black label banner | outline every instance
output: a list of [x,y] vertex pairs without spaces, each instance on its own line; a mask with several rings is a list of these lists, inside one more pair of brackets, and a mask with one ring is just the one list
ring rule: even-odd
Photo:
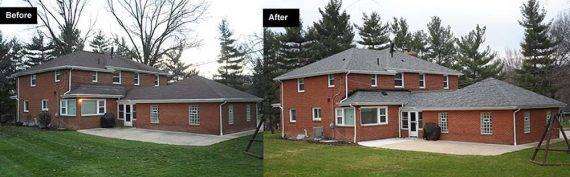
[[300,18],[299,9],[263,9],[263,27],[299,27],[300,25]]
[[37,24],[37,8],[35,7],[0,7],[0,24]]

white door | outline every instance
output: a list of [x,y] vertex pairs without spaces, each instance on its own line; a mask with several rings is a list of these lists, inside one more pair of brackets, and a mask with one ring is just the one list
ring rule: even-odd
[[124,111],[124,126],[132,126],[132,117],[133,119],[132,112],[132,106],[127,104],[123,106],[124,109],[123,113]]
[[418,130],[419,126],[418,121],[418,113],[416,112],[408,112],[409,114],[409,125],[408,123],[409,130],[409,136],[412,137],[418,137]]

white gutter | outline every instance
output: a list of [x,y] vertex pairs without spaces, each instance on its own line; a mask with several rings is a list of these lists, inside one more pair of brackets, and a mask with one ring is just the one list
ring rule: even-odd
[[[398,121],[398,132],[399,136],[397,137],[401,138],[402,137],[401,132],[401,128],[402,128],[401,124],[402,120],[401,122],[402,118],[402,109],[404,106],[404,104],[401,104],[401,106],[398,111],[399,118]],[[389,110],[389,107],[388,108]]]
[[19,78],[18,76],[16,80],[17,82],[17,86],[16,84],[17,89],[17,93],[16,97],[17,103],[17,107],[16,122],[19,122],[20,120],[20,99],[19,95],[20,97],[19,90]]
[[124,96],[122,95],[116,95],[100,94],[64,94],[63,98],[67,98],[82,97],[88,97],[105,98],[121,98]]
[[74,66],[72,65],[65,65],[63,66],[59,66],[48,68],[32,71],[24,71],[20,73],[14,74],[10,76],[11,78],[20,76],[33,74],[51,71],[56,70],[70,69],[83,70],[89,71],[104,72],[111,73],[116,71],[117,70],[121,70],[135,72],[151,74],[167,75],[168,76],[172,74],[168,73],[165,73],[148,71],[135,69],[119,67],[107,66],[105,67],[110,69],[95,68],[93,67]]
[[339,105],[340,104],[348,98],[348,75],[350,74],[350,70],[345,76],[345,98],[343,98],[343,99],[339,101]]
[[220,102],[259,102],[262,100],[258,98],[228,98],[230,99],[224,98],[214,98],[212,99],[160,99],[154,100],[150,99],[132,100],[127,100],[133,103],[201,103]]
[[517,144],[517,138],[516,123],[516,113],[522,109],[517,109],[517,110],[513,112],[513,134],[514,142],[513,140],[515,147]]
[[219,108],[220,116],[219,120],[220,128],[220,136],[223,135],[223,105],[224,105],[228,102],[226,101],[225,101],[221,104],[220,104]]

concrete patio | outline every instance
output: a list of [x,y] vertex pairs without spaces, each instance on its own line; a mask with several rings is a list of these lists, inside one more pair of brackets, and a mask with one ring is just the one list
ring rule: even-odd
[[78,130],[78,132],[91,135],[113,138],[129,140],[148,142],[163,144],[177,145],[194,146],[207,146],[240,137],[253,134],[254,130],[247,131],[224,135],[221,136],[215,135],[200,134],[183,132],[178,132],[155,130],[144,129],[130,128],[96,128],[94,129]]

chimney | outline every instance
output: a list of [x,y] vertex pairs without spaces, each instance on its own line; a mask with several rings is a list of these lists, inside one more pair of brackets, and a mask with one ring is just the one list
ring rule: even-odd
[[110,55],[111,59],[113,59],[114,53],[114,47],[111,47],[111,57]]
[[390,43],[390,53],[392,58],[394,55],[393,56],[394,52],[394,43]]
[[379,67],[380,63],[379,58],[376,58],[377,64]]

